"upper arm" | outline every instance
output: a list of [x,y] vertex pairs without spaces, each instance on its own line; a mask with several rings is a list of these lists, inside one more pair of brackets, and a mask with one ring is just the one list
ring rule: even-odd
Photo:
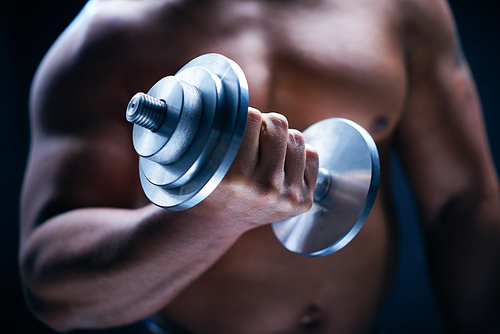
[[408,30],[408,37],[413,48],[409,63],[409,89],[407,107],[398,132],[398,153],[402,158],[421,210],[424,222],[430,223],[436,221],[450,202],[465,196],[480,196],[497,191],[498,183],[489,150],[479,100],[471,73],[461,51],[451,11],[444,1],[424,2],[425,11]]
[[122,62],[117,60],[118,44],[111,39],[112,35],[96,35],[89,31],[92,18],[84,11],[55,43],[42,62],[33,81],[30,99],[31,143],[21,200],[21,219],[23,239],[39,224],[53,215],[79,207],[134,207],[142,197],[138,175],[138,160],[132,146],[131,126],[125,119],[125,109],[130,97],[123,84]]

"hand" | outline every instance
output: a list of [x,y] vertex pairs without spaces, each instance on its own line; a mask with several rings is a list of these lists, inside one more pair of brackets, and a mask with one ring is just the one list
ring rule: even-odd
[[270,113],[264,114],[256,109],[249,108],[247,122],[242,142],[236,157],[228,172],[222,182],[210,196],[200,204],[200,208],[208,211],[213,218],[223,221],[227,220],[233,223],[244,224],[248,229],[262,225],[285,220],[309,210],[313,202],[313,195],[316,185],[319,159],[316,150],[305,143],[302,133],[296,130],[288,129],[288,121],[284,116],[276,113]]

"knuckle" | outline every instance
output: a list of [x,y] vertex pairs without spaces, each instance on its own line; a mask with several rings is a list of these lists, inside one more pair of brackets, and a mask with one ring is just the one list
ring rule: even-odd
[[304,212],[309,211],[311,208],[314,202],[312,193],[309,194],[309,195],[305,197],[305,199],[303,203]]
[[247,122],[250,123],[254,123],[259,125],[262,123],[263,117],[262,113],[257,109],[250,107],[248,109],[247,118]]
[[306,196],[304,197],[303,197],[301,202],[297,206],[298,213],[296,214],[300,214],[309,211],[313,204],[313,200],[312,197]]
[[288,129],[289,138],[290,142],[294,144],[298,147],[300,148],[304,148],[305,146],[305,139],[302,133],[302,132],[299,131],[294,129],[290,129],[289,131]]
[[299,214],[308,211],[311,207],[313,203],[313,199],[311,191],[310,191],[305,187],[298,187],[292,188],[288,194],[287,198],[289,205],[292,209],[295,214]]
[[282,182],[283,184],[282,177],[279,175],[274,175],[270,174],[267,179],[262,182],[259,182],[259,188],[262,193],[267,197],[267,196],[271,196],[278,197],[280,194],[282,190]]
[[287,130],[288,130],[288,122],[287,118],[283,115],[278,113],[269,113],[268,116],[268,122],[269,122],[278,129],[282,131]]

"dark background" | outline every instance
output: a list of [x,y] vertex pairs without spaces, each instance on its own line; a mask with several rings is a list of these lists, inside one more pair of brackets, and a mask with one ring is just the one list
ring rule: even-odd
[[[18,232],[18,199],[29,143],[29,124],[27,108],[29,88],[34,73],[43,56],[55,39],[70,22],[86,2],[81,0],[65,1],[47,0],[27,3],[23,1],[8,3],[4,0],[0,6],[0,141],[2,145],[0,159],[0,331],[6,330],[10,333],[54,333],[31,315],[24,303],[19,280],[17,262]],[[398,271],[392,292],[380,318],[380,328],[387,333],[444,333],[443,327],[429,288],[417,215],[412,200],[412,196],[398,162],[394,155],[393,183],[399,216],[406,219],[400,230],[401,257]],[[496,166],[500,166],[500,133],[497,129],[500,124],[500,104],[499,87],[500,67],[499,24],[500,14],[493,0],[450,0],[457,22],[465,53],[473,72],[478,88],[484,111],[488,134]],[[136,327],[132,326],[103,332],[130,333]]]

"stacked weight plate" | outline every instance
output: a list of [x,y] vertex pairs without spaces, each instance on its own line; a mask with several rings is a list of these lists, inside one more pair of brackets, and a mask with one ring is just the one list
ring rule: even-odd
[[[235,157],[241,141],[246,123],[248,104],[248,88],[246,79],[241,69],[236,63],[225,57],[217,54],[207,54],[194,59],[177,72],[174,76],[165,77],[151,88],[147,95],[164,103],[166,108],[166,114],[161,125],[153,131],[142,124],[135,124],[133,134],[134,147],[140,156],[140,179],[146,195],[155,204],[161,207],[176,211],[190,208],[198,203],[211,193],[223,178]],[[131,99],[127,113],[132,114],[138,103],[137,99]]]

